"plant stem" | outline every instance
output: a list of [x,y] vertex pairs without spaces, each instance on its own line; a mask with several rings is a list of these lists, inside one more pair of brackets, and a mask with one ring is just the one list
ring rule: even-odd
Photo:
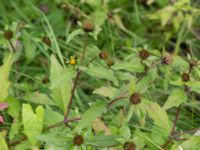
[[109,102],[107,107],[109,108],[110,107],[117,101],[124,98],[128,98],[125,96],[124,95],[128,92],[126,92],[124,93],[120,96],[114,99]]
[[[67,111],[64,116],[64,123],[66,123],[71,110],[71,108],[75,92],[76,87],[78,82],[78,80],[80,76],[81,70],[80,72],[79,68],[77,68],[77,71],[73,87],[71,93],[70,99],[67,107]],[[80,63],[82,66],[83,61],[85,57],[86,50],[87,44],[87,38],[88,34],[85,34],[84,45],[82,54]]]
[[158,65],[161,64],[162,61],[160,60],[158,61],[157,61],[150,65],[143,73],[136,81],[136,85],[137,84],[147,75],[149,71]]
[[171,139],[171,135],[173,138],[173,136],[177,122],[179,116],[181,105],[177,108],[176,113],[176,115],[174,121],[173,120],[173,125],[171,129],[170,135],[165,143],[165,144],[162,145],[162,148],[166,148],[171,142],[172,140]]
[[[64,124],[65,123],[62,121],[51,125],[50,125],[43,129],[43,131],[47,131],[53,128],[58,127]],[[21,139],[17,141],[9,143],[8,146],[11,147],[12,147],[21,143],[22,142],[27,140],[27,138],[28,137],[24,136],[22,137],[21,138]],[[67,122],[64,122],[66,123],[79,121],[81,118],[79,117],[77,118],[72,118],[67,120]]]
[[78,68],[77,71],[76,77],[74,83],[73,90],[72,88],[70,99],[67,107],[67,111],[64,117],[64,123],[68,122],[67,121],[67,119],[70,113],[72,102],[74,97],[75,91],[78,81],[80,75],[80,71]]

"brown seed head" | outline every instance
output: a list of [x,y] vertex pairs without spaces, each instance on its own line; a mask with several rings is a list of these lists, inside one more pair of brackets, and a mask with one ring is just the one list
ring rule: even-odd
[[143,60],[147,59],[149,56],[150,55],[148,51],[146,50],[141,50],[139,53],[139,57]]
[[47,76],[42,79],[42,83],[46,84],[49,83],[49,78]]
[[114,61],[112,60],[108,60],[107,63],[108,66],[110,67],[114,65]]
[[5,39],[10,40],[11,40],[13,36],[13,32],[10,30],[5,30],[3,35]]
[[125,142],[124,146],[124,150],[135,150],[135,144],[132,142]]
[[44,36],[42,40],[42,42],[48,46],[51,46],[51,41],[49,37],[45,36]]
[[190,80],[190,75],[187,73],[183,73],[182,76],[182,81],[186,82]]
[[130,97],[130,103],[135,105],[140,103],[141,102],[141,98],[139,93],[133,93]]
[[82,136],[80,135],[75,135],[73,139],[73,144],[79,146],[83,144],[84,142],[84,140]]
[[94,25],[91,21],[87,20],[83,22],[83,30],[86,32],[90,32],[94,31]]
[[104,51],[102,51],[99,55],[100,58],[105,60],[105,58],[106,60],[109,56],[108,52]]
[[162,59],[162,63],[166,65],[170,65],[171,64],[173,60],[171,55],[170,54],[166,54]]
[[195,60],[191,60],[189,61],[190,67],[194,67],[197,66],[197,61]]

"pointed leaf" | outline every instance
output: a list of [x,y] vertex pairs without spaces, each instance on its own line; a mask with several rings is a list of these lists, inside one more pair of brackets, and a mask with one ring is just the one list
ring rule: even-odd
[[101,115],[105,109],[106,107],[106,103],[101,101],[94,103],[90,108],[88,111],[86,111],[78,125],[76,126],[74,130],[77,132],[84,128],[89,127],[95,119]]
[[8,90],[10,85],[9,76],[10,69],[13,62],[13,54],[10,54],[4,63],[0,68],[0,86],[1,84],[0,89],[0,102],[4,101],[8,95]]
[[37,136],[41,134],[43,127],[43,120],[44,110],[42,106],[38,106],[36,109],[36,113],[34,113],[32,108],[30,104],[23,104],[22,111],[22,117],[24,129],[24,133],[28,138],[28,139],[32,145],[35,145],[37,142]]
[[66,112],[67,105],[69,101],[71,93],[72,86],[71,83],[71,76],[72,76],[70,72],[61,66],[60,64],[55,57],[55,56],[52,55],[51,58],[51,64],[50,75],[50,79],[51,87],[50,87],[52,92],[52,96],[54,100],[55,104],[63,110],[63,112]]
[[177,107],[181,104],[185,102],[186,102],[187,98],[187,96],[183,89],[174,89],[171,93],[164,105],[163,108],[166,110],[173,107]]

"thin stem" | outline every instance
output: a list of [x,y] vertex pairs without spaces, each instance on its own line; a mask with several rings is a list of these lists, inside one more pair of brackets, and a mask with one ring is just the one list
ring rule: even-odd
[[16,52],[16,50],[11,40],[8,40],[13,52]]
[[158,65],[161,64],[162,61],[160,60],[158,61],[157,61],[150,65],[143,73],[136,81],[136,84],[140,82],[147,74],[150,70],[154,68]]
[[177,122],[179,116],[181,105],[177,108],[175,119],[174,118],[173,126],[170,133],[172,135],[174,132]]
[[177,122],[179,116],[181,105],[177,108],[176,113],[176,115],[174,121],[173,120],[173,125],[171,129],[170,135],[165,143],[165,144],[162,145],[162,148],[166,148],[171,142],[172,140],[171,139],[171,135],[173,138],[173,136]]
[[[67,107],[67,111],[64,116],[64,122],[66,123],[71,110],[71,108],[75,92],[76,87],[78,82],[78,80],[80,76],[81,71],[80,71],[78,67],[77,71],[73,87],[71,93],[70,99]],[[88,34],[86,34],[85,37],[84,45],[82,54],[80,63],[82,66],[83,61],[85,57],[86,50],[87,44],[87,38]]]
[[[60,122],[50,125],[43,129],[43,131],[47,131],[53,128],[58,127],[64,124],[64,123],[62,120],[61,122]],[[26,138],[28,137],[24,136],[23,137],[22,136],[20,140],[19,140],[8,144],[9,147],[12,147],[19,144],[24,141],[28,139]],[[81,119],[79,116],[78,118],[74,118],[68,119],[65,123],[73,122],[79,121]]]
[[112,100],[108,103],[108,107],[110,107],[117,101],[124,98],[128,98],[125,96],[124,95],[128,92],[126,92],[124,93],[120,96]]
[[67,111],[64,117],[64,122],[65,124],[68,120],[67,119],[70,113],[72,102],[74,97],[75,91],[78,81],[80,75],[80,71],[78,68],[77,71],[76,77],[74,83],[74,85],[72,89],[70,99],[67,107]]
[[191,134],[199,130],[200,130],[200,128],[196,128],[198,129],[194,129],[192,130],[183,132],[174,134],[173,136],[175,137],[185,134]]

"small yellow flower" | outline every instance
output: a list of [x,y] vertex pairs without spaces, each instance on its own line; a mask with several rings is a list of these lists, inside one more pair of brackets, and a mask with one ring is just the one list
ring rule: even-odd
[[69,62],[70,65],[75,65],[76,64],[76,60],[75,56],[71,56]]

